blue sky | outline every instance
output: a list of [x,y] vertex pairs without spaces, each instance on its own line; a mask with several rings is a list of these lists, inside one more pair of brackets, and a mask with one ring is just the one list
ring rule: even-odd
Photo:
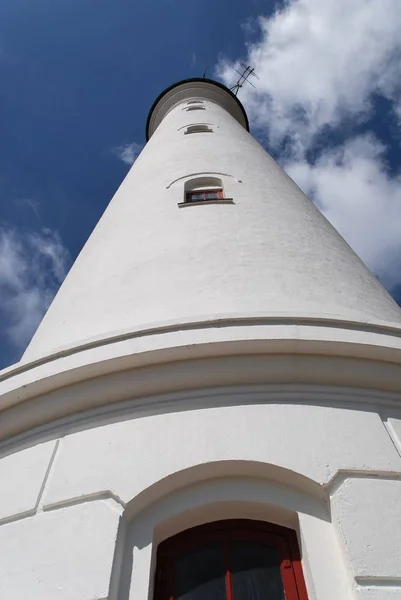
[[287,4],[258,0],[204,0],[200,2],[157,0],[141,3],[125,0],[3,0],[0,6],[0,264],[0,368],[17,361],[55,291],[125,175],[136,152],[144,142],[144,127],[149,108],[161,90],[180,79],[201,75],[207,65],[209,74],[230,85],[236,60],[251,60],[260,76],[256,93],[250,86],[240,97],[248,110],[254,134],[261,140],[335,225],[396,298],[401,301],[401,207],[400,154],[399,53],[400,7],[395,0],[354,0],[352,7],[345,1],[290,0]]

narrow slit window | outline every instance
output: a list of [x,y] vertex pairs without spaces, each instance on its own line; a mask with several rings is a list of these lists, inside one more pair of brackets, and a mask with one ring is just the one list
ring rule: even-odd
[[190,111],[205,110],[205,108],[201,106],[196,105],[194,106],[190,106],[185,109],[188,113]]
[[208,132],[212,133],[213,131],[208,125],[200,124],[196,125],[188,126],[185,132],[185,135],[196,133],[203,133]]

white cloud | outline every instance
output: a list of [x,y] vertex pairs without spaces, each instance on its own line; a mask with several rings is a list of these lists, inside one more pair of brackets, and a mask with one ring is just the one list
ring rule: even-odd
[[[296,0],[283,3],[271,18],[262,17],[259,21],[261,41],[248,47],[247,60],[255,69],[260,78],[255,92],[251,87],[243,87],[242,100],[247,106],[250,116],[256,125],[268,126],[272,143],[289,134],[303,144],[309,144],[312,136],[325,125],[337,125],[347,113],[362,119],[371,108],[370,95],[374,92],[379,92],[392,99],[396,98],[400,90],[399,75],[399,63],[401,48],[401,3],[397,0]],[[229,63],[222,62],[218,69],[219,74],[229,86],[236,77]]]
[[69,259],[68,253],[62,243],[58,234],[47,229],[33,233],[22,234],[16,230],[2,228],[0,232],[0,293],[2,300],[0,308],[0,313],[5,322],[5,331],[10,340],[19,350],[23,350],[36,328],[59,286],[65,276]]
[[383,159],[383,147],[374,136],[367,135],[351,139],[344,144],[321,155],[313,166],[304,161],[288,163],[285,168],[290,175],[319,207],[325,215],[364,261],[389,288],[401,280],[401,177],[389,177]]
[[130,166],[133,164],[140,153],[144,147],[142,145],[135,142],[129,144],[125,144],[114,148],[113,153],[121,160],[126,164]]
[[[384,148],[373,135],[350,137],[341,147],[315,149],[316,136],[329,127],[333,131],[347,123],[367,122],[373,111],[373,95],[378,94],[388,98],[393,108],[393,115],[401,116],[399,67],[401,54],[401,1],[395,0],[289,0],[280,4],[272,16],[259,18],[260,40],[247,46],[245,60],[254,67],[260,78],[256,90],[246,84],[240,94],[257,136],[278,152],[285,142],[286,154],[278,158],[294,179],[315,202],[374,272],[390,286],[401,279],[400,259],[401,245],[401,179],[387,173],[383,155]],[[229,87],[233,84],[236,74],[232,67],[238,68],[238,62],[222,61],[217,68],[217,73]],[[313,164],[307,162],[308,150],[313,148],[315,157]]]

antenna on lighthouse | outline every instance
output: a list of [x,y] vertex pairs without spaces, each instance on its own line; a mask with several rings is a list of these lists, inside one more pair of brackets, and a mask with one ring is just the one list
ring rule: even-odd
[[244,70],[241,74],[238,70],[234,68],[234,70],[239,74],[239,78],[235,85],[229,89],[235,94],[233,95],[237,96],[239,91],[243,86],[245,82],[249,83],[252,87],[256,88],[249,79],[252,76],[256,78],[256,79],[260,79],[256,73],[254,68],[241,62],[240,64]]

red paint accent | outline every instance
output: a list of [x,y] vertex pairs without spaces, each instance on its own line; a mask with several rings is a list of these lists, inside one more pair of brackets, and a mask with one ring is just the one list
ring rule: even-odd
[[[207,542],[222,542],[224,551],[226,596],[226,600],[234,600],[232,588],[231,573],[229,567],[229,541],[248,541],[261,542],[277,549],[281,560],[280,570],[287,600],[308,600],[307,592],[303,575],[300,554],[295,531],[282,526],[254,520],[237,519],[220,521],[198,526],[180,533],[173,537],[166,540],[159,545],[157,555],[156,582],[154,600],[174,600],[173,592],[174,563],[178,556]],[[166,583],[163,587],[157,574],[161,571],[168,574],[165,579]]]
[[308,600],[307,591],[302,568],[301,559],[296,532],[292,530],[289,530],[290,533],[289,538],[290,549],[292,561],[292,566],[297,587],[298,592],[298,596],[300,600]]
[[229,565],[229,546],[225,544],[224,549],[225,568],[226,574],[225,573],[226,594],[226,600],[233,600],[232,580]]

